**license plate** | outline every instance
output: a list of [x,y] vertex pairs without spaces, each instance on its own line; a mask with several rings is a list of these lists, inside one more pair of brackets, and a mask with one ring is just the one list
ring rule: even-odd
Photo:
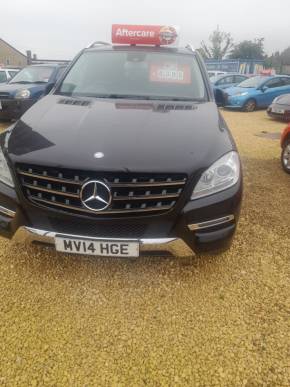
[[272,108],[272,112],[278,114],[284,114],[285,112],[285,110],[284,109],[274,108],[276,107]]
[[77,239],[61,237],[55,236],[55,246],[57,251],[67,253],[88,255],[101,256],[126,257],[139,257],[139,242],[127,242],[99,240],[81,239]]

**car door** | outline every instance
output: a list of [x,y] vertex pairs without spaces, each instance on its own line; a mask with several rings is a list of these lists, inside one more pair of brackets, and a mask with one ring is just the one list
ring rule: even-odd
[[268,107],[276,97],[284,93],[283,92],[283,91],[285,84],[282,77],[275,77],[264,83],[262,87],[261,86],[261,91],[262,91],[259,97],[260,101],[259,105],[262,107]]

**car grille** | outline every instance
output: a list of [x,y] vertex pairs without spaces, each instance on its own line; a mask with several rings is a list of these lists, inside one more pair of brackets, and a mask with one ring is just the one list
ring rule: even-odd
[[10,99],[13,97],[9,94],[11,93],[5,92],[0,92],[0,99]]
[[[31,165],[17,164],[17,171],[25,197],[30,201],[39,205],[71,213],[88,214],[92,216],[99,216],[114,215],[119,216],[123,214],[140,214],[161,213],[166,212],[174,207],[183,190],[187,180],[186,175],[181,174],[115,173],[88,172],[66,169],[61,169],[49,167],[43,167]],[[85,208],[81,201],[80,196],[82,185],[86,182],[92,180],[99,180],[105,182],[110,188],[112,196],[112,202],[109,208],[98,213]]]
[[138,224],[128,222],[120,224],[120,222],[114,223],[110,221],[109,225],[103,222],[95,222],[95,220],[79,219],[73,218],[68,221],[63,219],[59,219],[55,217],[53,218],[49,218],[49,222],[51,225],[53,230],[57,230],[58,233],[76,235],[88,236],[97,237],[118,238],[128,238],[129,235],[131,239],[132,238],[142,238],[146,233],[148,226],[142,223]]

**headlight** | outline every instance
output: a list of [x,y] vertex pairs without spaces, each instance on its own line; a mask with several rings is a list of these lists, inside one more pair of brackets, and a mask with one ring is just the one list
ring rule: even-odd
[[6,160],[0,145],[0,181],[11,187],[14,187],[14,185],[12,177]]
[[17,91],[17,92],[15,96],[16,99],[25,99],[29,98],[31,94],[29,90],[25,89],[24,89]]
[[236,96],[244,96],[248,94],[248,92],[240,92],[236,94],[234,95]]
[[213,194],[222,191],[231,187],[237,183],[239,179],[240,175],[240,161],[237,152],[233,151],[228,153],[222,157],[203,173],[200,179],[194,189],[193,193],[191,197],[192,200]]

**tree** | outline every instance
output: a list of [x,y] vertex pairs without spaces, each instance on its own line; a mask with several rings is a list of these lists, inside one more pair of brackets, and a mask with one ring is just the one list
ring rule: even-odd
[[252,41],[248,40],[245,40],[234,46],[229,57],[232,59],[264,59],[265,55],[264,52],[264,38],[260,38]]
[[209,39],[209,45],[206,45],[204,41],[201,42],[201,49],[199,50],[203,50],[204,55],[209,59],[216,59],[220,60],[224,58],[228,53],[233,46],[233,39],[230,33],[227,33],[220,30],[218,25],[217,28],[210,36]]
[[208,58],[203,48],[199,48],[195,50],[198,51],[200,55],[201,55],[204,60],[207,59],[208,59]]
[[270,56],[266,58],[265,63],[265,67],[270,68],[275,68],[275,69],[278,73],[282,73],[283,71],[283,66],[286,65],[290,65],[290,47],[289,47],[282,52],[281,53],[278,51],[274,53]]
[[281,54],[282,64],[285,65],[290,65],[290,47],[288,47],[288,48],[284,50]]

